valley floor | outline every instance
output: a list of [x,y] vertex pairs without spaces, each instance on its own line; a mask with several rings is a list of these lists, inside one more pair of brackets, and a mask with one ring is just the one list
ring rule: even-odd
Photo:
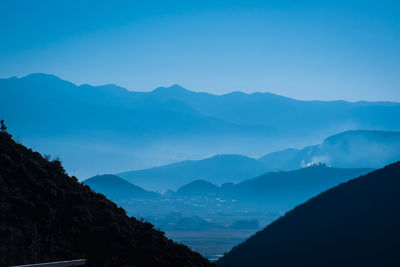
[[216,261],[225,254],[223,253],[230,251],[233,246],[237,245],[258,231],[258,229],[209,229],[211,230],[195,231],[166,231],[166,236],[171,239],[179,243],[185,244],[201,254],[211,261]]

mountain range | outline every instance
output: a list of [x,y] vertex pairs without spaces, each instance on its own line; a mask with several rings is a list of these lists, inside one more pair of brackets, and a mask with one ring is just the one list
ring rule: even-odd
[[270,170],[292,170],[318,163],[322,163],[336,167],[347,168],[356,168],[360,167],[373,168],[380,168],[392,162],[400,160],[400,132],[358,130],[356,131],[347,131],[328,137],[320,144],[306,147],[300,150],[294,149],[288,149],[268,154],[258,159],[266,167]]
[[240,155],[227,155],[218,155],[201,160],[188,160],[153,168],[142,170],[120,173],[116,175],[125,179],[134,184],[149,190],[163,191],[170,190],[176,190],[181,186],[196,180],[206,180],[216,184],[220,184],[230,182],[238,182],[248,178],[257,176],[267,171],[267,170],[258,160]]
[[400,161],[375,171],[337,186],[313,198],[292,210],[230,251],[216,263],[220,266],[274,266],[278,267],[295,266],[329,266],[400,266],[400,257],[398,252],[400,236],[400,214],[398,208],[400,201]]
[[[141,169],[187,159],[199,159],[215,154],[231,154],[260,155],[283,148],[288,145],[301,147],[338,132],[350,129],[368,129],[392,131],[400,131],[400,104],[391,102],[302,101],[267,93],[258,93],[248,94],[237,92],[222,95],[194,92],[176,85],[158,88],[150,92],[133,92],[115,85],[92,86],[86,84],[78,86],[53,75],[41,74],[32,74],[21,78],[0,79],[0,98],[5,100],[0,107],[0,113],[11,131],[18,139],[44,153],[59,156],[70,173],[83,177],[88,177],[100,173],[116,173],[131,169]],[[74,153],[79,148],[80,154]]]
[[321,163],[331,167],[355,169],[360,167],[369,169],[382,167],[392,162],[400,160],[400,132],[376,131],[356,130],[358,131],[348,131],[328,137],[320,144],[306,147],[300,150],[296,149],[288,149],[268,154],[258,159],[251,158],[239,155],[220,155],[196,161],[188,160],[153,168],[116,174],[134,184],[150,190],[160,191],[175,190],[184,185],[196,180],[204,180],[217,185],[230,182],[237,183],[268,172],[295,170]]
[[249,207],[271,211],[278,211],[287,210],[332,187],[371,171],[371,169],[360,168],[350,169],[328,167],[322,164],[291,171],[269,172],[254,178],[245,180],[237,184],[229,183],[218,186],[214,185],[207,181],[195,181],[183,186],[177,190],[177,196],[181,197],[212,196],[215,198],[228,199],[234,199],[238,204]]
[[[135,199],[152,199],[156,201],[163,201],[163,199],[180,199],[203,198],[232,200],[243,209],[249,208],[260,210],[264,210],[280,212],[283,210],[288,210],[327,189],[371,171],[373,169],[359,168],[348,169],[342,168],[332,168],[322,164],[291,171],[269,172],[251,179],[247,179],[238,183],[225,183],[219,186],[205,180],[196,180],[188,183],[180,187],[175,191],[169,190],[163,195],[157,194],[143,189],[115,175],[105,175],[92,177],[83,182],[88,185],[97,192],[101,193],[114,200],[119,201],[127,201]],[[157,184],[158,180],[151,180],[149,177],[149,183]],[[162,202],[164,207],[167,210],[166,202]]]

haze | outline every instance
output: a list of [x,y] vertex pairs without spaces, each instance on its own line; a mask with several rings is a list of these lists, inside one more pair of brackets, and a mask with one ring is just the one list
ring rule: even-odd
[[399,79],[400,61],[400,4],[396,1],[219,1],[112,1],[92,1],[1,1],[0,32],[0,77],[21,76],[36,72],[51,73],[77,84],[87,83],[96,85],[114,83],[134,91],[148,91],[160,86],[167,86],[176,83],[196,91],[203,91],[218,94],[239,90],[245,92],[266,91],[299,99],[316,99],[325,100],[342,99],[354,101],[363,100],[377,101],[381,100],[400,101]]

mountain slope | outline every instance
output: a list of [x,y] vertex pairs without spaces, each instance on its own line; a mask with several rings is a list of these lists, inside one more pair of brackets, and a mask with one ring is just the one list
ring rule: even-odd
[[205,180],[215,184],[221,184],[227,182],[238,182],[247,178],[253,177],[261,174],[265,171],[265,167],[257,160],[240,155],[217,155],[213,157],[195,161],[189,160],[149,169],[120,173],[117,175],[137,185],[149,190],[166,190],[168,189],[175,190],[181,186],[196,180]]
[[321,192],[348,180],[370,172],[373,169],[364,169],[360,168],[356,169],[332,168],[321,165],[318,165],[287,172],[270,172],[255,178],[246,180],[236,185],[229,191],[235,198],[245,200],[249,199],[254,202],[266,208],[279,208],[287,210],[303,202]]
[[268,170],[273,171],[283,170],[284,169],[284,165],[294,157],[299,151],[300,150],[288,148],[290,149],[288,149],[283,150],[279,151],[270,153],[258,159]]
[[294,209],[245,241],[219,260],[218,264],[222,266],[340,266],[400,266],[400,256],[398,252],[400,246],[400,215],[398,207],[400,200],[400,161],[386,167],[337,186],[319,195]]
[[98,175],[90,178],[84,181],[83,183],[91,187],[95,191],[103,194],[113,200],[117,200],[142,199],[156,198],[160,196],[156,193],[147,191],[138,186],[134,185],[123,179],[117,176],[107,174],[109,175]]
[[392,162],[400,160],[400,132],[378,131],[359,130],[355,131],[346,131],[326,138],[321,144],[307,147],[299,151],[293,150],[284,150],[269,154],[259,159],[265,166],[272,169],[285,170],[292,170],[318,163],[324,163],[335,167],[346,168],[355,168],[359,167],[368,168],[380,168]]
[[1,235],[0,250],[0,265],[5,266],[21,264],[86,258],[90,261],[87,266],[210,266],[209,262],[185,246],[176,244],[166,238],[162,232],[155,230],[151,224],[141,222],[132,217],[128,217],[123,209],[107,199],[103,195],[95,193],[87,186],[77,182],[76,178],[67,176],[59,160],[50,161],[44,158],[40,154],[14,142],[8,134],[0,131],[0,231]]
[[201,196],[208,196],[218,197],[222,199],[234,199],[236,204],[261,210],[265,210],[281,212],[288,210],[318,194],[332,187],[369,172],[373,169],[357,168],[352,169],[338,168],[332,168],[321,164],[292,171],[269,172],[254,178],[248,179],[236,184],[224,184],[220,187],[206,181],[195,181],[181,187],[177,192],[178,196],[192,197]]

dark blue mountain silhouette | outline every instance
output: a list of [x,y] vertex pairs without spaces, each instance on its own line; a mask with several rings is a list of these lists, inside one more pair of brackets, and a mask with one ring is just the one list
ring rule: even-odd
[[7,266],[66,260],[83,258],[88,260],[86,266],[96,266],[100,267],[115,266],[212,266],[207,260],[184,245],[175,243],[149,223],[140,221],[133,217],[127,217],[125,210],[121,208],[101,194],[95,193],[89,186],[79,183],[76,178],[68,176],[59,160],[49,160],[40,154],[15,142],[8,133],[0,131],[0,223],[1,234],[0,251],[0,266]]
[[269,172],[254,178],[245,180],[236,184],[225,184],[221,186],[217,186],[207,181],[195,181],[183,186],[177,190],[178,196],[192,197],[209,195],[226,199],[236,199],[240,205],[261,209],[278,211],[287,210],[307,200],[315,195],[341,183],[371,171],[371,169],[359,168],[355,169],[333,168],[321,164],[292,171]]
[[201,196],[214,195],[220,192],[220,187],[217,186],[207,181],[203,180],[196,180],[179,188],[176,193],[178,194],[176,195],[189,196],[191,197],[196,196]]
[[236,247],[216,263],[221,266],[277,266],[281,267],[292,266],[310,267],[325,266],[399,266],[400,258],[398,253],[400,236],[400,214],[397,209],[400,202],[400,161],[375,171],[337,186],[319,195],[294,209]]

